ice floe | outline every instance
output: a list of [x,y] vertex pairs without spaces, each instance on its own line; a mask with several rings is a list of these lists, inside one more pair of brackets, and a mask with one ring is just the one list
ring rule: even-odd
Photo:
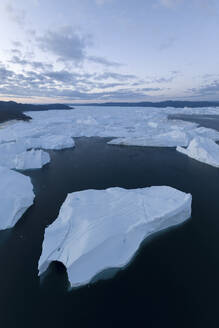
[[178,146],[176,150],[198,161],[208,164],[212,166],[219,167],[219,145],[218,145],[212,140],[208,138],[200,137],[196,137],[191,141],[189,145],[186,149],[182,147]]
[[19,219],[24,213],[33,203],[34,198],[33,187],[30,178],[24,175],[4,167],[0,167],[0,225],[0,229],[5,229],[13,227]]
[[87,190],[73,193],[68,195],[60,210],[58,218],[45,230],[42,253],[39,262],[39,274],[45,272],[52,261],[60,261],[66,266],[69,280],[72,287],[83,285],[88,283],[99,273],[107,269],[123,267],[130,262],[143,240],[149,235],[166,228],[183,222],[191,216],[191,195],[167,186],[153,187],[128,190],[120,188],[111,188],[104,190]]

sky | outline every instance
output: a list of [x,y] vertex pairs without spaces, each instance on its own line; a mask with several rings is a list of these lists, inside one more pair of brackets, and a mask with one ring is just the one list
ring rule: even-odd
[[0,0],[0,100],[11,100],[29,103],[48,103],[52,102],[77,103],[119,101],[160,101],[169,99],[178,100],[219,100],[219,0],[213,0],[28,0]]

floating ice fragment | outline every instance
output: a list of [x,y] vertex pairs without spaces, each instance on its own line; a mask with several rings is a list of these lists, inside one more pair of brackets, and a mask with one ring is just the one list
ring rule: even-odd
[[69,280],[72,287],[83,285],[88,283],[99,273],[110,268],[120,268],[129,263],[138,249],[142,241],[149,235],[165,228],[181,223],[190,217],[191,213],[191,195],[166,186],[157,186],[148,188],[128,190],[120,188],[111,188],[104,190],[87,190],[73,193],[68,195],[60,210],[59,216],[45,231],[42,253],[39,262],[39,274],[45,272],[52,261],[60,261],[66,266]]
[[194,159],[212,166],[219,167],[219,147],[215,142],[208,138],[200,137],[195,137],[190,143],[188,147],[188,148],[177,147],[177,151],[178,151]]
[[28,207],[30,207],[33,203],[34,198],[33,187],[30,178],[19,173],[3,167],[0,167],[0,229],[5,229],[13,227],[16,223],[21,217]]

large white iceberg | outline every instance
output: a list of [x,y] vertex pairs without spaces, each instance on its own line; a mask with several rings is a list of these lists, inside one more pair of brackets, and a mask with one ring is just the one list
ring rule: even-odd
[[30,178],[19,173],[3,167],[0,167],[0,229],[5,229],[13,227],[29,206],[30,207],[33,203],[34,198],[33,187]]
[[32,149],[32,150],[21,153],[15,156],[14,163],[15,169],[22,170],[33,169],[37,169],[41,168],[45,165],[50,162],[50,156],[47,152],[40,150],[36,150]]
[[39,262],[39,274],[45,272],[52,261],[60,261],[66,266],[69,280],[72,287],[83,285],[88,283],[99,273],[110,268],[121,268],[130,262],[143,240],[149,235],[162,229],[181,223],[191,216],[191,195],[166,186],[129,190],[118,188],[111,188],[104,190],[87,190],[73,193],[68,195],[60,210],[59,216],[45,231],[42,253]]
[[219,145],[218,145],[212,140],[208,138],[200,137],[195,137],[190,143],[188,147],[188,148],[177,147],[177,151],[178,151],[194,159],[212,166],[219,167]]

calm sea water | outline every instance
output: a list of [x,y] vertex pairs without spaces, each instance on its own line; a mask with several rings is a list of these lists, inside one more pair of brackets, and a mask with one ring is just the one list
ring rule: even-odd
[[[0,232],[0,328],[62,327],[83,327],[84,325],[94,327],[97,322],[102,322],[102,327],[127,325],[137,320],[142,321],[145,327],[168,327],[219,328],[219,322],[219,185],[219,170],[193,160],[177,152],[173,149],[111,146],[106,144],[107,139],[93,138],[78,138],[75,149],[51,151],[52,162],[41,170],[27,171],[25,174],[31,177],[36,196],[35,203],[26,213],[13,229]],[[156,235],[145,243],[133,262],[124,270],[119,271],[113,279],[98,282],[69,292],[66,272],[64,267],[57,263],[52,264],[47,275],[40,281],[37,268],[40,255],[45,227],[52,223],[57,216],[60,208],[68,193],[91,188],[100,189],[116,186],[127,188],[147,187],[152,185],[168,185],[193,194],[193,205],[192,218],[182,225]],[[214,120],[206,119],[203,124],[210,126]]]

